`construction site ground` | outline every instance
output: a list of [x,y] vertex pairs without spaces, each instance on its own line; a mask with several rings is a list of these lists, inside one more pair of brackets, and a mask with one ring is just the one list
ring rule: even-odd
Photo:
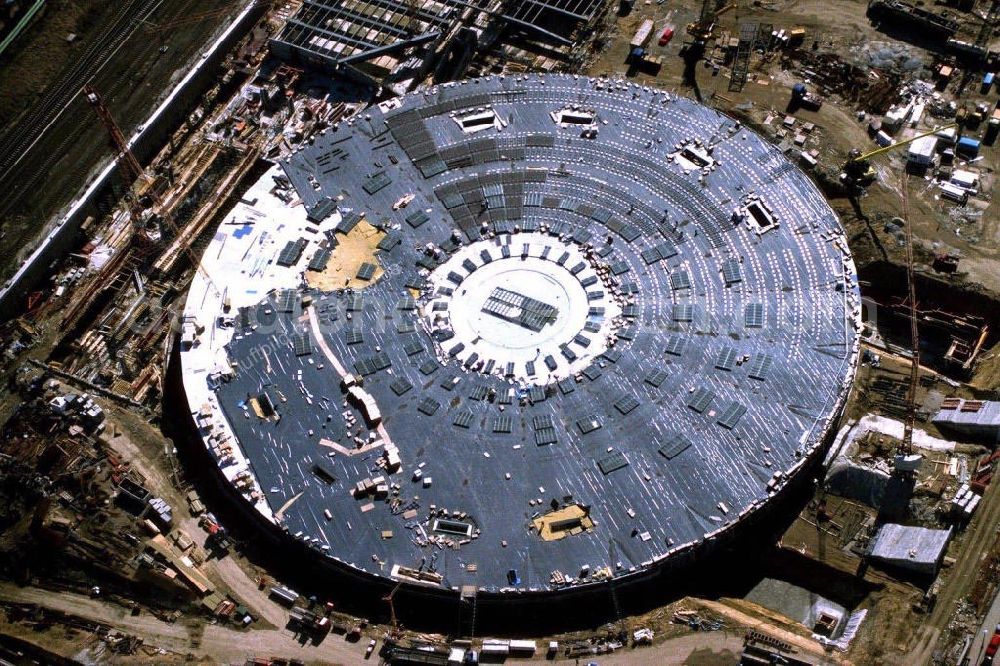
[[[879,356],[879,366],[875,367],[866,363],[861,366],[857,374],[853,398],[845,414],[845,418],[858,419],[869,413],[879,413],[883,395],[876,389],[876,383],[885,380],[904,383],[909,382],[910,362],[909,358],[871,347],[867,347]],[[948,439],[948,433],[943,433],[927,418],[939,408],[941,400],[946,397],[974,399],[983,397],[983,392],[965,384],[954,382],[949,383],[947,376],[936,369],[921,365],[915,399],[918,413],[916,427],[927,432],[931,436]],[[986,447],[971,445],[969,450],[983,452]],[[893,418],[899,418],[899,414],[885,414]]]
[[[801,656],[817,663],[925,664],[962,629],[953,627],[954,611],[973,597],[989,602],[981,585],[984,563],[997,548],[995,527],[1000,519],[1000,490],[990,485],[974,520],[952,543],[936,606],[926,615],[913,610],[924,590],[871,566],[858,575],[859,558],[817,525],[807,506],[775,550],[775,561],[788,565],[790,573],[815,575],[828,586],[824,593],[870,611],[849,653],[826,654],[804,626],[737,598],[687,599],[627,621],[630,628],[652,627],[657,636],[654,646],[600,656],[601,664],[732,664],[737,660],[746,630],[753,628],[797,646]],[[43,625],[9,620],[12,606],[29,604],[116,627],[142,638],[146,646],[131,655],[115,655],[115,663],[157,663],[238,661],[254,654],[296,657],[308,663],[359,663],[368,637],[381,637],[387,628],[372,625],[359,644],[332,635],[314,647],[287,630],[288,610],[272,601],[256,582],[267,573],[238,548],[225,557],[207,559],[200,570],[222,592],[245,604],[257,619],[249,630],[210,622],[205,614],[192,612],[173,623],[158,619],[144,606],[136,616],[118,600],[90,597],[84,585],[54,594],[42,580],[23,586],[0,582],[0,633],[23,638],[68,657],[97,661],[106,648],[90,634],[57,621]],[[782,69],[779,56],[763,63],[755,55],[747,84],[741,92],[728,92],[728,68],[697,67],[697,91],[682,83],[684,26],[694,18],[699,4],[638,3],[631,15],[618,19],[615,37],[588,69],[593,75],[626,74],[628,43],[642,18],[655,18],[652,54],[665,56],[659,76],[635,75],[635,80],[699,97],[706,103],[737,116],[765,134],[778,132],[796,75]],[[6,234],[0,250],[0,275],[14,255],[77,190],[100,160],[108,157],[104,129],[79,97],[34,150],[59,156],[38,174],[24,174],[0,213],[0,229]],[[924,250],[918,253],[919,271],[929,275],[932,253],[950,248],[963,255],[959,277],[939,278],[944,290],[954,286],[987,292],[992,299],[1000,289],[1000,215],[991,201],[972,222],[956,222],[919,176],[908,179],[912,227]],[[167,53],[159,53],[160,40],[138,31],[96,81],[126,132],[140,122],[168,81],[220,25],[219,19],[185,25],[170,32]],[[155,419],[99,398],[109,416],[110,445],[144,477],[149,488],[175,508],[175,524],[203,550],[208,534],[186,508],[189,485]],[[861,44],[898,43],[870,26],[863,1],[796,1],[742,5],[722,18],[721,27],[735,34],[744,21],[767,22],[778,28],[806,27],[808,45],[814,40],[845,53],[862,53]],[[830,201],[843,218],[859,266],[902,262],[904,250],[882,224],[901,212],[899,157],[877,159],[880,179],[860,201],[861,215],[843,196]],[[64,43],[61,34],[70,25],[85,41],[91,20],[100,21],[99,4],[68,0],[53,5],[21,42],[9,65],[0,69],[0,78],[51,52],[50,63],[8,98],[19,102],[0,107],[0,124],[55,77]],[[798,121],[816,123],[805,148],[818,150],[821,168],[836,172],[852,147],[874,147],[853,108],[830,98],[819,112],[797,111]],[[905,379],[908,359],[881,350],[881,368],[862,367],[848,417],[859,417],[883,407],[868,388],[876,378]],[[986,351],[973,381],[977,390],[940,381],[919,388],[917,404],[926,404],[933,392],[974,398],[1000,385],[1000,351]],[[378,239],[372,226],[361,224],[355,244],[341,242],[327,287],[347,286]],[[724,620],[721,630],[695,632],[671,621],[677,608]],[[26,355],[45,361],[60,333],[52,324]],[[185,15],[196,2],[164,3],[155,15],[162,21]],[[0,422],[4,421],[19,397],[5,391],[0,396]],[[989,175],[997,165],[997,151],[988,148],[978,166]],[[656,46],[657,37],[668,23],[677,30],[667,47]],[[582,640],[598,632],[590,631],[557,638]],[[917,424],[934,436],[942,435],[928,422]],[[841,520],[855,509],[842,505]],[[922,377],[938,373],[925,367]]]
[[[279,656],[299,659],[311,664],[351,664],[360,662],[367,641],[349,642],[332,635],[318,645],[303,644],[286,629],[255,629],[249,633],[222,626],[188,622],[169,623],[146,614],[135,615],[121,607],[80,594],[66,593],[55,596],[45,589],[0,583],[0,633],[20,637],[69,658],[95,658],[102,655],[93,636],[60,622],[61,616],[50,616],[44,626],[22,621],[10,622],[11,606],[31,605],[88,621],[101,623],[142,638],[144,644],[136,654],[115,657],[115,663],[148,663],[152,657],[159,663],[234,663],[253,656]],[[657,617],[637,618],[634,625],[652,628],[657,637],[652,646],[631,648],[596,657],[603,664],[654,664],[696,666],[728,666],[737,662],[746,630],[758,628],[794,646],[797,657],[809,663],[822,664],[846,663],[834,656],[826,654],[792,627],[782,628],[786,621],[764,609],[733,600],[718,602],[683,600],[671,608],[655,612]],[[725,627],[715,631],[694,631],[683,625],[669,623],[674,608],[696,610],[722,620]],[[551,661],[540,655],[534,659],[517,660],[513,663],[544,663]],[[560,641],[573,641],[574,636],[559,636]],[[575,659],[558,658],[556,662],[573,663]]]
[[[744,120],[766,136],[773,136],[780,128],[790,100],[792,85],[806,79],[782,66],[780,55],[765,59],[758,54],[751,58],[748,80],[741,92],[728,91],[730,69],[723,65],[716,76],[703,62],[696,67],[696,88],[684,85],[682,51],[686,46],[685,25],[695,19],[699,3],[638,3],[631,14],[617,20],[617,31],[611,45],[588,67],[591,75],[631,75],[634,80],[699,98],[705,103]],[[775,30],[803,27],[806,31],[803,48],[809,49],[815,40],[821,49],[834,51],[846,61],[871,67],[869,54],[883,46],[898,49],[930,66],[933,60],[928,51],[893,38],[874,28],[866,16],[867,2],[853,0],[794,0],[786,2],[737,3],[737,7],[720,18],[719,29],[737,36],[741,22],[773,24]],[[962,256],[958,274],[948,279],[949,283],[980,285],[995,299],[1000,291],[1000,211],[994,201],[969,203],[973,222],[955,222],[948,212],[954,206],[938,199],[921,176],[908,176],[912,228],[917,241],[918,271],[929,272],[934,253],[953,251]],[[845,196],[829,199],[846,227],[863,278],[866,264],[883,261],[901,264],[905,259],[904,249],[882,224],[901,213],[900,184],[905,148],[893,155],[874,158],[879,180],[860,201],[861,218]],[[817,172],[829,171],[835,176],[853,148],[867,151],[877,147],[866,131],[867,120],[859,122],[856,109],[833,96],[817,111],[799,109],[794,113],[800,123],[815,123],[804,148],[819,151]],[[641,22],[649,17],[656,22],[648,49],[652,56],[663,56],[663,67],[657,76],[631,71],[626,63],[630,40]],[[1000,163],[998,151],[986,148],[977,165],[984,174],[984,192],[989,192],[992,174]],[[973,78],[962,99],[996,101],[979,94],[979,78]],[[675,27],[674,38],[661,48],[656,39],[668,24]],[[971,14],[960,14],[968,32],[979,26]],[[707,56],[722,65],[723,57],[709,48]]]
[[[103,23],[109,20],[117,3],[64,0],[50,5],[29,31],[10,47],[0,63],[0,85],[4,91],[0,117],[3,133],[34,131],[23,125],[28,106],[40,103],[39,96],[52,85],[79,90],[88,82],[100,91],[127,136],[143,122],[212,36],[225,28],[224,16],[184,22],[185,17],[205,11],[237,5],[227,0],[159,2],[144,24],[135,19],[127,25],[132,34],[101,69],[83,72],[65,79],[60,78],[73,66],[75,50],[88,47],[88,38],[98,33]],[[112,156],[106,131],[82,93],[77,93],[15,168],[0,178],[4,196],[0,206],[0,279],[7,277],[57,219],[57,215]],[[68,45],[64,39],[69,32],[78,33],[78,40]],[[181,23],[164,30],[156,26],[177,21]]]

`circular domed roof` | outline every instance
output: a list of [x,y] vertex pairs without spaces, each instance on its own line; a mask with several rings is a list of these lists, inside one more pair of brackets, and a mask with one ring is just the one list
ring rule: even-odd
[[[234,438],[245,468],[260,509],[317,550],[376,576],[448,587],[472,585],[488,590],[553,588],[640,571],[705,539],[763,505],[823,442],[847,395],[856,365],[860,306],[854,266],[836,216],[810,181],[778,150],[735,121],[688,99],[621,81],[535,75],[489,78],[444,85],[394,99],[326,131],[280,164],[301,203],[294,219],[261,214],[241,236],[224,225],[213,244],[241,261],[228,277],[213,273],[238,308],[232,333],[220,334],[237,374],[213,392]],[[359,232],[378,249],[346,282],[317,287],[312,275],[348,261]],[[186,383],[204,382],[193,360],[186,364]]]

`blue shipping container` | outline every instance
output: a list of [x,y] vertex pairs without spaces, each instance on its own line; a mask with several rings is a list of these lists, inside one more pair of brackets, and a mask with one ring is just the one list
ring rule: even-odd
[[957,150],[958,153],[972,157],[978,156],[980,145],[979,141],[970,137],[963,137],[958,141]]

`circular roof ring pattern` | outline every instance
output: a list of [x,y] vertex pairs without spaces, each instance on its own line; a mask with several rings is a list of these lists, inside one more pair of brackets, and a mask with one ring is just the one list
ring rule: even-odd
[[[483,78],[438,86],[383,103],[325,132],[279,164],[315,224],[285,259],[296,276],[364,219],[386,232],[374,257],[384,272],[362,289],[326,292],[278,289],[241,309],[225,352],[239,364],[233,378],[212,388],[249,468],[264,513],[279,513],[281,527],[327,556],[376,576],[455,589],[466,585],[489,591],[553,589],[637,573],[700,543],[710,534],[739,528],[741,517],[765,504],[823,445],[847,397],[857,362],[861,305],[855,270],[840,223],[813,184],[778,150],[730,118],[673,94],[623,81],[560,75]],[[248,398],[276,413],[267,423],[246,410]],[[227,288],[260,295],[279,285],[245,288],[240,275]],[[337,367],[361,379],[349,397]],[[252,233],[277,229],[262,217]],[[380,415],[380,426],[364,423],[372,408]]]
[[571,239],[550,236],[547,225],[540,225],[540,232],[503,234],[464,245],[427,276],[430,293],[424,306],[425,320],[440,350],[470,371],[498,375],[525,385],[544,386],[584,370],[614,342],[614,330],[625,324],[619,304],[633,301],[624,293],[615,298],[618,286],[593,248],[577,246]]

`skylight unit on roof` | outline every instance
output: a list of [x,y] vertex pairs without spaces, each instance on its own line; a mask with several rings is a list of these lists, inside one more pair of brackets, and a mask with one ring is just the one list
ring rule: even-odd
[[428,416],[433,416],[440,407],[440,403],[430,397],[426,397],[418,404],[418,411]]
[[619,452],[615,452],[602,458],[597,461],[598,466],[602,473],[606,475],[623,468],[629,465],[629,462],[623,453]]
[[691,396],[686,406],[699,413],[703,413],[709,407],[715,396],[713,392],[704,388],[698,388]]
[[644,382],[656,388],[660,387],[667,377],[667,373],[661,370],[654,370],[645,376]]
[[694,306],[691,304],[674,304],[672,314],[672,319],[677,322],[689,322],[693,321],[694,311]]
[[578,108],[568,107],[558,111],[550,112],[553,122],[562,127],[577,126],[590,126],[594,124],[596,119],[596,115],[593,111],[583,110]]
[[763,327],[764,321],[764,313],[763,304],[759,303],[752,303],[745,306],[745,326],[748,328],[759,328]]
[[686,346],[686,339],[676,335],[675,336],[671,336],[666,340],[665,351],[667,353],[676,356],[680,356],[683,352]]
[[464,133],[471,134],[492,128],[500,129],[501,125],[500,121],[495,112],[491,107],[486,109],[479,109],[467,114],[453,116],[453,120],[461,127]]
[[759,354],[753,357],[748,365],[748,376],[753,379],[764,381],[768,377],[773,360],[771,356]]
[[456,414],[456,415],[453,421],[453,425],[464,428],[469,428],[474,419],[474,415],[470,410],[465,410]]
[[311,354],[312,350],[311,341],[307,333],[295,333],[292,338],[294,352],[296,356],[302,356]]
[[734,428],[740,419],[747,411],[746,407],[741,404],[736,402],[732,402],[726,408],[718,420],[717,423],[723,427],[730,430]]
[[507,434],[511,432],[513,422],[511,417],[506,415],[494,417],[492,429],[494,433],[503,434]]
[[726,347],[721,350],[720,351],[715,363],[715,368],[731,372],[734,369],[737,357],[737,351],[731,347]]
[[778,226],[778,222],[771,211],[758,197],[751,200],[743,209],[743,214],[750,228],[758,234],[762,234]]
[[728,286],[741,282],[742,278],[740,263],[737,259],[731,258],[723,262],[722,273],[725,284]]
[[665,439],[664,443],[657,451],[668,460],[675,458],[692,445],[690,439],[682,433],[674,431],[668,434]]

